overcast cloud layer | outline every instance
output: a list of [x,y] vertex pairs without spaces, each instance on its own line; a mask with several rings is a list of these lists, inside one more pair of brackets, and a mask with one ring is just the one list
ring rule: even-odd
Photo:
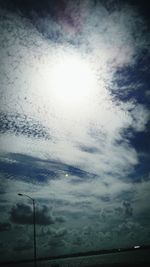
[[[0,230],[2,238],[0,249],[2,254],[1,260],[16,259],[20,259],[32,257],[32,202],[25,198],[16,195],[20,192],[32,196],[36,201],[38,257],[85,251],[89,250],[149,244],[150,234],[149,222],[150,218],[150,195],[149,120],[149,104],[150,100],[149,81],[149,25],[138,4],[132,5],[127,1],[75,1],[56,1],[55,4],[41,1],[38,5],[33,1],[28,3],[17,1],[5,1],[0,7],[0,51],[1,57],[0,78],[1,82],[0,93],[0,143],[1,215]],[[55,67],[61,62],[66,62],[68,58],[75,62],[80,62],[84,77],[84,66],[91,74],[91,81],[83,83],[78,96],[73,91],[73,98],[64,95],[62,86],[62,100],[53,89],[53,81]],[[56,78],[61,81],[63,75],[70,87],[77,91],[77,69],[74,69],[74,75],[70,77],[70,70]],[[85,91],[81,96],[83,87],[90,83],[89,94]]]

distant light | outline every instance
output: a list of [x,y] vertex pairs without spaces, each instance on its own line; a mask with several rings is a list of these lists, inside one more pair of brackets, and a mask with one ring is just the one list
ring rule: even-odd
[[65,176],[68,177],[69,176],[66,172]]
[[141,247],[137,245],[138,246],[134,246],[135,249],[137,249]]

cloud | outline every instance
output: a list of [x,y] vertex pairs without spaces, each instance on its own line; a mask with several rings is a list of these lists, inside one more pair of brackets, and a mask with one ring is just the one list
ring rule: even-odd
[[60,180],[64,175],[64,178],[66,174],[70,177],[69,178],[70,183],[77,183],[84,182],[84,179],[89,180],[96,178],[96,175],[76,167],[59,161],[53,160],[43,159],[36,157],[34,157],[27,155],[16,153],[8,153],[10,154],[1,155],[0,162],[1,169],[1,173],[5,174],[9,178],[11,179],[25,181],[29,183],[33,183],[42,184],[47,183],[51,180]]
[[81,236],[80,235],[76,235],[74,238],[73,243],[73,245],[77,246],[81,246],[81,245],[83,242],[83,240]]
[[64,252],[68,244],[68,240],[67,242],[68,237],[68,233],[69,233],[67,229],[65,228],[60,228],[58,229],[51,229],[50,231],[49,240],[47,244],[47,247],[51,249],[52,256],[53,255],[64,254]]
[[140,231],[142,228],[142,226],[138,223],[132,221],[128,221],[128,222],[121,223],[118,227],[118,229],[119,233],[120,233],[124,234],[128,232],[132,232],[132,231],[134,232],[136,228],[136,231]]
[[[10,90],[2,94],[4,98],[8,100],[15,98],[11,103],[18,103],[16,109],[22,119],[24,112],[27,119],[26,123],[29,133],[29,138],[19,141],[11,138],[11,143],[8,147],[8,136],[3,139],[3,147],[16,153],[16,148],[14,144],[18,142],[18,149],[27,153],[45,155],[49,158],[51,154],[56,158],[61,158],[61,161],[66,162],[75,168],[74,163],[78,168],[78,173],[74,170],[74,174],[88,177],[87,172],[101,173],[102,176],[111,171],[112,175],[122,176],[123,173],[127,175],[138,162],[138,156],[133,149],[119,134],[132,125],[135,130],[144,130],[148,117],[147,112],[142,106],[138,106],[128,103],[125,105],[121,102],[117,103],[113,100],[105,83],[106,80],[111,83],[113,73],[108,72],[110,62],[115,68],[132,63],[132,57],[134,46],[131,33],[138,19],[138,15],[128,7],[121,5],[121,10],[115,9],[110,14],[106,8],[102,5],[92,6],[88,4],[83,7],[90,15],[83,23],[82,28],[77,39],[81,39],[78,49],[82,51],[85,44],[90,49],[94,64],[98,62],[99,66],[93,64],[94,71],[98,74],[97,67],[101,72],[101,77],[98,86],[102,91],[97,90],[98,97],[93,99],[90,112],[86,112],[86,119],[84,121],[85,113],[80,114],[81,119],[69,118],[67,113],[61,111],[54,106],[54,101],[50,98],[51,106],[47,100],[47,95],[41,95],[40,89],[43,76],[55,63],[53,40],[54,38],[49,38],[50,43],[43,42],[39,34],[34,27],[34,25],[43,25],[45,31],[51,32],[51,28],[44,26],[45,20],[47,20],[46,25],[51,25],[52,18],[42,18],[37,15],[34,24],[30,24],[28,16],[22,20],[19,14],[15,16],[10,13],[6,14],[6,23],[7,25],[9,16],[13,18],[13,36],[16,36],[16,26],[18,31],[17,43],[20,55],[24,57],[23,66],[26,61],[25,57],[26,53],[19,44],[22,34],[25,33],[24,43],[30,52],[30,62],[35,62],[35,64],[27,67],[32,71],[32,82],[29,76],[25,73],[25,80],[30,80],[32,85],[31,89],[26,91],[26,95],[24,95],[24,88],[18,96],[18,91],[12,94]],[[49,146],[47,142],[43,143],[31,141],[29,145],[29,139],[37,134],[37,138],[51,133],[42,133],[40,129],[51,129],[52,135],[52,141],[55,141],[51,145],[51,153],[48,148]],[[71,9],[73,14],[76,13],[73,2],[67,6],[65,3],[66,12]],[[51,64],[47,66],[46,59],[48,51],[51,51],[52,59],[48,60]],[[47,175],[42,173],[38,176],[40,180],[46,180]],[[40,119],[28,124],[32,114],[34,117]],[[41,54],[34,40],[42,47],[42,54]],[[65,48],[74,51],[68,42]],[[37,73],[34,69],[35,65],[37,66],[40,79],[38,78]],[[59,51],[59,46],[57,50],[59,58],[61,55],[61,46]],[[27,35],[29,30],[33,31],[33,34]],[[88,43],[84,44],[85,37],[87,37]],[[40,122],[38,131],[36,121]],[[95,56],[97,59],[98,53],[100,60],[94,60]],[[24,134],[20,128],[17,128],[20,133]],[[120,24],[115,20],[118,16]],[[57,26],[52,28],[57,32]],[[131,24],[128,23],[127,16],[130,20]],[[22,69],[21,64],[16,67]],[[116,147],[117,141],[121,143]],[[129,112],[132,105],[132,113]],[[101,23],[98,21],[101,16]],[[18,88],[19,84],[13,87]],[[20,109],[20,102],[23,110]],[[109,41],[113,39],[115,43]],[[99,139],[97,141],[96,132]],[[80,10],[80,4],[77,9]],[[126,54],[130,55],[128,59]],[[34,88],[36,88],[36,98],[35,92]],[[39,97],[42,101],[38,101]],[[20,123],[18,127],[22,127]],[[91,152],[93,156],[91,160]],[[29,36],[32,36],[30,41]],[[5,101],[2,101],[3,106]],[[118,38],[118,31],[120,35]],[[99,43],[100,47],[97,47]],[[110,53],[109,51],[115,51]]]
[[42,125],[37,121],[32,118],[20,115],[21,114],[10,114],[0,113],[0,127],[1,125],[0,132],[1,134],[8,133],[13,133],[16,135],[24,135],[28,137],[50,139],[50,135],[43,125]]
[[65,241],[62,239],[51,238],[48,244],[52,249],[53,254],[54,253],[56,249],[56,252],[58,248],[59,249],[61,247],[65,246]]
[[64,223],[66,221],[65,217],[61,216],[56,216],[56,222],[60,223]]
[[59,174],[55,166],[61,166],[56,161],[56,163],[48,161],[43,161],[38,158],[34,158],[26,155],[16,154],[11,154],[3,156],[2,156],[0,160],[1,172],[5,174],[6,175],[11,176],[11,179],[22,180],[31,183],[45,183],[49,180],[53,179],[57,179],[59,178]]
[[81,151],[93,154],[93,153],[97,153],[100,151],[95,147],[90,147],[82,145],[78,147],[82,150]]
[[61,238],[68,234],[68,230],[65,228],[61,228],[57,230],[52,229],[54,230],[51,230],[51,235],[56,238],[60,238],[61,236]]
[[64,228],[58,228],[58,226],[57,224],[57,228],[51,227],[53,226],[43,225],[45,226],[41,226],[41,228],[39,234],[41,237],[44,235],[56,237],[60,237],[65,235],[68,234],[68,230],[67,229],[63,227]]
[[24,252],[25,250],[29,250],[33,248],[32,240],[30,240],[18,239],[17,242],[16,246],[14,247],[14,251],[20,253],[20,252]]
[[107,242],[111,240],[111,232],[100,232],[99,231],[98,236],[100,240],[101,241],[105,241],[105,243],[107,239]]
[[0,232],[7,231],[9,231],[11,228],[11,224],[7,222],[1,222],[0,225]]
[[[13,223],[20,224],[33,224],[33,212],[31,206],[24,204],[18,204],[15,206],[13,206],[10,212],[10,219]],[[47,206],[43,206],[41,207],[36,207],[36,224],[41,225],[47,225],[54,224],[55,222],[54,218],[49,214],[49,210]]]
[[125,213],[125,216],[129,217],[133,215],[133,210],[131,206],[131,203],[127,202],[129,201],[124,201],[123,204],[124,209]]

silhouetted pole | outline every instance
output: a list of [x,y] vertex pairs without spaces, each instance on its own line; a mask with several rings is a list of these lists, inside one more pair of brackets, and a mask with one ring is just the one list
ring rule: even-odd
[[25,194],[18,193],[19,196],[25,196],[31,199],[32,200],[33,208],[33,233],[34,247],[34,267],[37,267],[37,263],[36,252],[36,221],[35,206],[35,200],[29,196]]

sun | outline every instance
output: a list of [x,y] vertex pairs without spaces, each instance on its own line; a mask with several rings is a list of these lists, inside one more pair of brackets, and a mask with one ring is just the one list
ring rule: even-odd
[[35,97],[33,100],[40,111],[41,106],[45,106],[43,110],[49,113],[53,112],[56,114],[63,114],[69,116],[73,116],[80,113],[80,115],[90,112],[90,106],[92,106],[95,101],[98,91],[98,81],[95,66],[90,59],[80,53],[75,52],[71,50],[67,51],[61,51],[64,49],[60,49],[51,55],[48,55],[47,58],[43,58],[40,63],[37,67],[36,72],[31,73],[31,82],[30,87],[32,90]]
[[85,101],[89,98],[92,93],[93,88],[95,81],[94,76],[89,64],[84,60],[79,57],[71,56],[65,56],[61,58],[63,59],[57,61],[53,68],[51,72],[51,79],[50,84],[53,96],[54,96],[56,102],[57,101],[58,101],[60,105],[67,106],[76,106],[83,105]]

